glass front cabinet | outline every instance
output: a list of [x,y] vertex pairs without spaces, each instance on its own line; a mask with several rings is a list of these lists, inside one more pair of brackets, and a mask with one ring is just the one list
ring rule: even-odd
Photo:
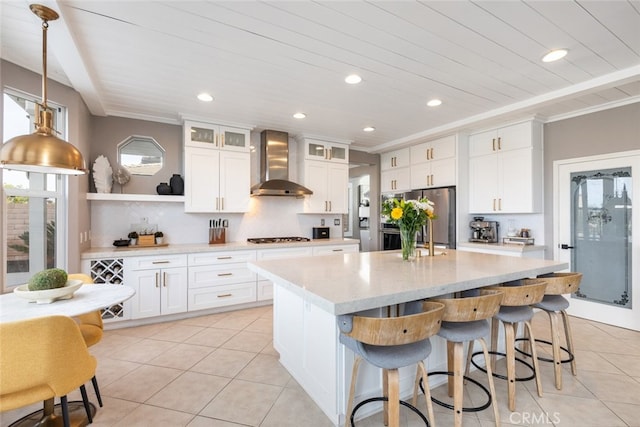
[[184,126],[184,134],[185,145],[190,146],[204,148],[214,148],[223,150],[249,152],[250,150],[250,130],[246,129],[193,121],[185,121]]

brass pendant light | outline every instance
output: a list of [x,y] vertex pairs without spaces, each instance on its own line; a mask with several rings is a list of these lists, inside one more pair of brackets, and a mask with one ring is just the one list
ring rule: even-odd
[[87,172],[85,162],[81,153],[75,146],[55,136],[53,126],[53,115],[51,110],[47,105],[47,36],[48,22],[59,18],[58,13],[47,7],[33,3],[30,8],[33,13],[42,19],[43,39],[43,65],[42,88],[42,104],[36,104],[36,131],[31,134],[14,137],[2,145],[0,153],[0,167],[8,169],[31,172],[76,175],[81,175]]

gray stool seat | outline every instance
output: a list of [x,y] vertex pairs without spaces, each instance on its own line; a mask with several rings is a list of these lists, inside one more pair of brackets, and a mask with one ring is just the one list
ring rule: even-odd
[[494,317],[504,322],[512,323],[516,323],[520,322],[529,321],[533,318],[534,313],[533,309],[529,306],[501,306],[500,310]]
[[430,355],[432,347],[429,339],[412,343],[392,346],[382,346],[366,344],[349,337],[341,333],[340,338],[340,342],[357,354],[373,365],[385,369],[397,369],[417,363],[425,359]]
[[559,312],[565,310],[569,307],[570,303],[566,298],[561,295],[545,295],[543,299],[540,303],[534,305],[534,307],[550,312]]
[[490,326],[488,320],[475,320],[477,321],[461,322],[451,322],[443,321],[438,336],[452,342],[468,342],[488,335],[490,331]]

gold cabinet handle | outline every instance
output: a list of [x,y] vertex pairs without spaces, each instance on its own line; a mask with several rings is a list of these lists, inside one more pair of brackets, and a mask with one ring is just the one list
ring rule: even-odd
[[501,203],[501,198],[499,198],[498,201],[498,210],[502,211],[500,210],[502,210]]
[[329,201],[329,212],[333,211],[332,210],[332,203],[333,202]]
[[163,287],[166,287],[167,285],[167,273],[165,272],[163,272]]
[[496,151],[496,143],[495,145],[496,141],[494,137],[492,140],[492,151]]
[[433,187],[434,183],[433,174],[431,174],[430,177],[430,185],[432,185]]
[[161,261],[152,261],[152,264],[168,264],[171,262],[168,260],[165,260]]
[[501,137],[498,137],[498,150],[501,150]]
[[232,259],[232,256],[220,256],[216,258],[219,260],[225,260]]
[[224,134],[221,134],[220,137],[221,142],[220,145],[222,147],[224,147],[225,143],[225,138]]
[[155,274],[155,287],[158,288],[159,286],[159,274],[157,271]]
[[220,210],[224,211],[224,197],[222,197],[220,198],[221,202],[221,206]]
[[218,273],[218,277],[231,276],[234,274],[232,273]]
[[497,210],[496,209],[496,200],[494,197],[493,202],[493,211]]
[[331,251],[336,252],[340,252],[344,250],[342,249],[334,249]]
[[230,297],[233,295],[230,293],[228,294],[223,294],[217,295],[217,298],[223,298]]

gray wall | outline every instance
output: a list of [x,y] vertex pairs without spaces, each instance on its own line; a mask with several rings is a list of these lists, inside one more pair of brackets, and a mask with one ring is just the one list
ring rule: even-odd
[[[94,160],[100,155],[106,156],[114,172],[118,164],[117,153],[117,145],[130,136],[135,135],[152,137],[165,149],[165,158],[163,168],[152,176],[132,175],[130,181],[125,185],[124,193],[131,194],[156,194],[156,186],[161,182],[168,182],[173,174],[179,174],[184,177],[183,169],[182,140],[182,126],[166,124],[155,122],[117,117],[97,117],[93,116],[91,122],[91,145],[87,160],[92,168]],[[119,184],[115,183],[112,188],[112,193],[120,193],[121,189]],[[95,192],[94,180],[90,180],[91,191]]]
[[[640,149],[640,103],[636,103],[625,106],[546,124],[544,128],[544,207],[545,241],[549,245],[553,245],[553,161],[568,159]],[[552,250],[546,257],[553,258]]]

